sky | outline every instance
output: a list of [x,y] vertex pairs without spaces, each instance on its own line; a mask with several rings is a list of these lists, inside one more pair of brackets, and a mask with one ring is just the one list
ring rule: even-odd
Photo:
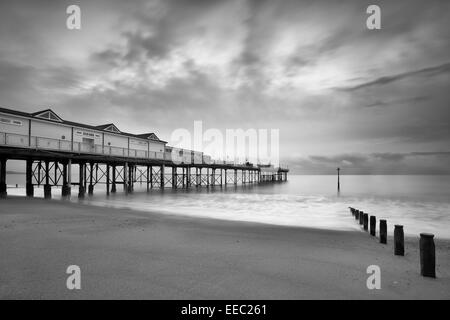
[[[293,173],[312,174],[334,173],[339,166],[344,174],[450,174],[450,27],[450,2],[434,0],[361,1],[209,0],[120,1],[0,0],[0,106],[30,112],[51,108],[64,119],[96,125],[113,122],[123,131],[135,133],[154,132],[163,140],[169,141],[174,130],[182,127],[193,131],[194,121],[202,121],[204,129],[278,129],[280,159]],[[81,7],[81,30],[68,30],[66,8],[73,3]],[[376,3],[381,9],[381,30],[368,30],[366,7]]]

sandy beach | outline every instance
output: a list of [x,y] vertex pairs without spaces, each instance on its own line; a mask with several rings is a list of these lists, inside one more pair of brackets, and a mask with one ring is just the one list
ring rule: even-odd
[[[199,218],[88,206],[66,201],[12,197],[0,200],[0,299],[450,299],[450,241],[436,238],[437,279],[422,278],[419,273],[418,238],[406,238],[406,257],[394,257],[392,239],[384,246],[364,232],[349,232],[285,227]],[[81,290],[67,290],[66,285],[66,267],[77,264],[81,269]],[[368,290],[366,286],[367,275],[366,268],[370,265],[378,265],[381,269],[381,290]],[[355,223],[349,213],[349,223]]]

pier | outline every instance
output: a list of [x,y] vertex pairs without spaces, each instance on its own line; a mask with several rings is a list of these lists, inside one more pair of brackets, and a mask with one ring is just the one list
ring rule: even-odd
[[[0,108],[0,196],[7,196],[6,168],[9,160],[21,160],[26,162],[25,184],[27,196],[34,196],[34,186],[44,186],[44,198],[51,198],[52,187],[61,186],[62,196],[70,196],[72,186],[78,186],[78,197],[83,198],[94,193],[96,185],[105,184],[107,194],[119,192],[118,185],[126,193],[133,192],[135,183],[145,183],[148,190],[156,188],[188,189],[192,188],[279,182],[287,180],[288,168],[277,168],[267,165],[214,160],[201,152],[170,147],[153,133],[136,135],[120,131],[114,124],[94,126],[63,120],[56,113],[49,109],[33,113],[27,113],[8,109]],[[72,170],[75,165],[78,169],[78,179],[72,181]]]

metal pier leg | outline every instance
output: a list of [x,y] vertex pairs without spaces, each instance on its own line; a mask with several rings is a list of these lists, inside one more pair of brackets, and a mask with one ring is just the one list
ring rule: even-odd
[[152,167],[148,166],[147,166],[146,185],[147,192],[149,192],[150,188],[150,184],[152,183],[151,180],[152,174],[151,176],[152,172],[151,174]]
[[84,186],[85,180],[84,176],[85,172],[85,166],[87,166],[83,163],[80,163],[79,166],[79,189],[78,198],[84,198],[85,194],[85,184]]
[[109,195],[110,195],[110,166],[108,163],[106,166],[106,194]]
[[177,187],[177,169],[179,168],[175,167],[172,167],[172,188],[176,189]]
[[7,195],[6,173],[6,169],[7,159],[5,158],[1,158],[0,161],[0,196],[2,197],[6,197]]
[[124,190],[127,195],[128,193],[128,164],[129,163],[125,162],[123,170],[123,180]]
[[50,178],[49,161],[45,161],[45,177],[44,194],[44,198],[46,199],[50,199],[51,197],[51,191]]
[[34,188],[32,182],[32,168],[33,160],[31,159],[27,159],[26,162],[26,195],[29,197],[33,197],[34,195]]
[[68,163],[66,162],[62,164],[63,166],[63,183],[61,193],[62,197],[68,197],[69,195],[68,175]]
[[94,165],[91,161],[90,166],[90,173],[89,180],[88,195],[93,195],[94,188],[93,183],[93,171]]
[[163,189],[164,189],[165,185],[165,167],[163,164],[160,169],[160,188]]
[[112,178],[111,193],[116,193],[117,189],[116,188],[116,166],[114,165],[112,165]]

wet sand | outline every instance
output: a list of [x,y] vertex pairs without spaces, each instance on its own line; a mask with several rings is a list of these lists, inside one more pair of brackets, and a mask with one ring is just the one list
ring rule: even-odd
[[[436,239],[437,279],[422,278],[419,273],[418,238],[406,238],[406,257],[394,257],[392,238],[387,245],[380,245],[376,239],[363,232],[350,232],[274,226],[261,224],[227,221],[96,207],[64,201],[12,197],[0,200],[0,299],[450,299],[450,241]],[[67,290],[66,285],[66,267],[77,264],[81,269],[81,290]],[[381,269],[381,290],[367,290],[366,283],[368,276],[366,270],[369,265],[378,265]],[[355,222],[349,213],[349,224]]]

